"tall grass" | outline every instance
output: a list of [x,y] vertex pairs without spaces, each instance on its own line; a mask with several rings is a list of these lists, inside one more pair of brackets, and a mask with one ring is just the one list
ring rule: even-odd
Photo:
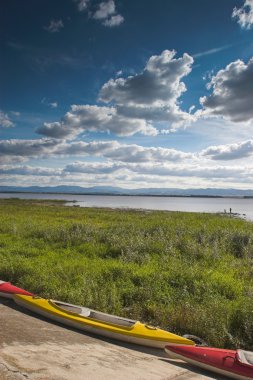
[[42,296],[59,299],[155,324],[179,334],[188,333],[200,336],[211,344],[220,347],[242,347],[252,350],[253,342],[253,223],[218,215],[169,212],[147,212],[143,211],[66,207],[59,202],[8,200],[0,200],[0,279],[12,282]]

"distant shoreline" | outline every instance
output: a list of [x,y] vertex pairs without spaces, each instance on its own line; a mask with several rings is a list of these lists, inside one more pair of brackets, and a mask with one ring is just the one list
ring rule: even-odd
[[60,195],[77,195],[104,196],[111,196],[142,197],[165,197],[188,198],[227,198],[232,199],[230,198],[245,199],[253,199],[253,196],[241,195],[235,196],[237,195],[189,195],[157,194],[136,194],[114,193],[94,193],[84,192],[80,193],[74,192],[42,192],[22,191],[1,191],[0,194],[32,194],[41,195],[45,194]]

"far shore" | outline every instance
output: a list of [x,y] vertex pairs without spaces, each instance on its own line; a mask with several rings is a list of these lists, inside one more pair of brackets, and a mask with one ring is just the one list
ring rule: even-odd
[[164,197],[191,198],[224,198],[233,199],[231,198],[240,199],[252,199],[253,197],[253,196],[249,196],[243,195],[245,196],[227,195],[226,196],[220,195],[193,195],[189,194],[189,195],[166,194],[138,194],[132,193],[134,194],[118,193],[103,193],[81,192],[45,192],[19,191],[1,191],[0,194],[33,194],[40,195],[44,194],[69,195],[102,196],[111,196],[142,197]]

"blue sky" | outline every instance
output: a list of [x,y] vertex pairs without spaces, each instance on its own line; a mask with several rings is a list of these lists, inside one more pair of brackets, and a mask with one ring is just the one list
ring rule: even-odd
[[11,0],[0,4],[1,19],[0,106],[0,176],[2,185],[50,185],[75,184],[80,186],[109,185],[129,188],[148,187],[175,187],[182,188],[218,187],[251,188],[253,179],[253,135],[253,0],[175,0],[139,1],[119,0],[54,0]]

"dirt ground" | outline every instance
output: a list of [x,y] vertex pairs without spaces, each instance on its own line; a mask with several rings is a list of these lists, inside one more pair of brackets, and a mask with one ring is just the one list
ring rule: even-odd
[[162,350],[151,349],[139,346],[122,343],[82,333],[48,321],[22,309],[11,300],[0,299],[0,380],[132,380],[187,380],[226,379],[200,370],[183,362],[170,360]]

